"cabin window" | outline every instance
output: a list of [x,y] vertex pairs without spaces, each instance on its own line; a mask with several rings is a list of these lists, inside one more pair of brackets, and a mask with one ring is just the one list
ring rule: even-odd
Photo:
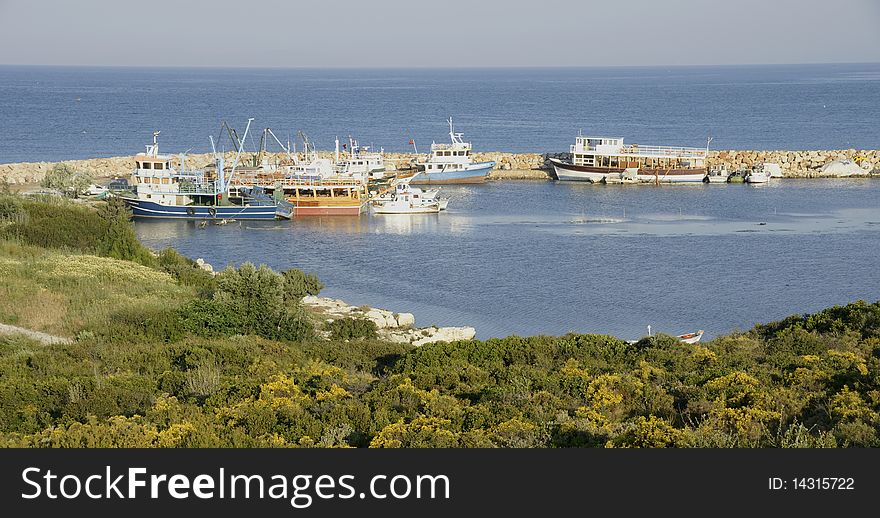
[[168,178],[163,178],[162,180],[162,184],[170,184],[170,179]]
[[156,163],[154,169],[161,170],[164,168],[162,163]]
[[143,169],[150,169],[152,168],[152,164],[149,162],[144,162],[143,165]]

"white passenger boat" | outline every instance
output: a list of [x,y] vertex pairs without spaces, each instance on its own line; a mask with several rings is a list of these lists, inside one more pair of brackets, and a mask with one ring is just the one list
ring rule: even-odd
[[589,137],[578,134],[575,144],[570,147],[571,161],[566,161],[550,158],[558,180],[581,181],[596,183],[632,183],[625,180],[635,172],[635,179],[641,183],[665,183],[702,182],[706,175],[706,158],[708,154],[708,148],[697,148],[658,146],[643,146],[636,144],[624,145],[624,139],[616,137]]

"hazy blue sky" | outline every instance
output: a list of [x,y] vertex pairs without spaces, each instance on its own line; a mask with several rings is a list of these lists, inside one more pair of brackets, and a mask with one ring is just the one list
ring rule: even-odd
[[880,0],[435,0],[428,2],[413,0],[253,0],[164,0],[142,1],[114,0],[0,0],[0,64],[324,67],[576,66],[852,62],[880,62]]

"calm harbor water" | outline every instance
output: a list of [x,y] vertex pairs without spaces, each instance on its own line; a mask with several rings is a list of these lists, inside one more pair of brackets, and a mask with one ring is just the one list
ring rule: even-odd
[[452,115],[478,151],[565,152],[578,132],[626,137],[628,142],[701,147],[711,134],[714,149],[819,149],[874,148],[880,140],[880,64],[736,66],[540,69],[382,70],[81,68],[0,66],[0,162],[45,161],[125,155],[143,150],[153,130],[162,130],[162,148],[170,152],[209,152],[209,135],[217,136],[222,118],[242,131],[247,117],[255,117],[255,128],[271,127],[282,139],[303,129],[321,149],[332,149],[334,137],[352,134],[362,142],[393,151],[412,150],[407,144],[412,137],[424,152],[432,140],[447,139],[446,118]]
[[756,323],[859,299],[880,300],[880,275],[876,252],[880,247],[880,180],[781,180],[768,185],[602,186],[555,182],[494,182],[483,185],[443,187],[451,201],[448,211],[437,215],[363,215],[359,217],[300,218],[289,222],[252,222],[199,229],[194,223],[173,221],[139,221],[135,227],[140,238],[150,247],[174,246],[191,257],[203,257],[217,268],[250,260],[280,269],[295,267],[318,274],[327,286],[323,294],[350,302],[415,313],[418,325],[474,325],[480,338],[509,335],[562,334],[569,331],[607,333],[633,339],[643,335],[648,324],[655,330],[678,334],[704,328],[709,336],[751,327]]

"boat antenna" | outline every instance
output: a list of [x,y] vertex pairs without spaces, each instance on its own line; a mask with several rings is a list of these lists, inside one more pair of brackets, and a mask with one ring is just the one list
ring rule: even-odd
[[221,179],[221,192],[226,190],[228,184],[233,178],[243,150],[243,143],[247,137],[250,125],[254,118],[249,118],[246,127],[244,134],[240,140],[235,159],[228,179],[227,179],[222,171],[218,171]]
[[713,139],[712,135],[707,137],[706,152],[708,156],[709,149],[709,145]]
[[147,156],[158,156],[158,136],[162,131],[153,131],[153,141],[152,145],[147,145]]

